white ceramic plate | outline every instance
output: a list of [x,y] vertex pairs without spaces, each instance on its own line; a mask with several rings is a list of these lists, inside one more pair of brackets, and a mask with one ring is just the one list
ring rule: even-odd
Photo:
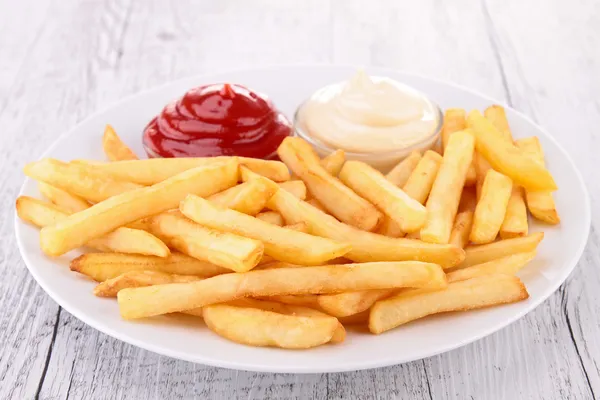
[[[305,351],[295,351],[267,348],[256,348],[232,343],[213,334],[197,319],[166,316],[135,322],[125,321],[120,318],[116,301],[92,296],[94,284],[68,269],[68,261],[79,254],[74,252],[57,259],[49,259],[40,251],[38,230],[16,219],[15,226],[18,243],[23,258],[32,275],[48,294],[70,313],[96,329],[121,340],[151,351],[183,360],[222,367],[255,371],[308,373],[359,370],[402,363],[427,357],[465,345],[488,335],[508,325],[532,310],[554,292],[567,277],[578,261],[586,244],[590,223],[590,205],[584,182],[569,156],[546,132],[525,116],[507,107],[507,113],[515,138],[538,135],[545,150],[547,163],[560,188],[555,197],[562,220],[561,226],[553,227],[532,223],[531,231],[545,230],[546,234],[537,257],[520,275],[529,290],[530,297],[527,301],[489,309],[431,317],[401,327],[378,336],[351,331],[342,345],[328,345]],[[323,85],[346,79],[356,70],[352,67],[294,66],[238,71],[185,79],[133,96],[91,117],[63,136],[44,155],[66,160],[81,158],[104,160],[101,148],[101,136],[106,123],[111,123],[122,137],[138,154],[142,155],[141,134],[146,124],[168,102],[178,97],[191,87],[212,82],[237,82],[268,94],[279,108],[290,117],[299,103]],[[370,74],[388,76],[415,87],[429,95],[442,107],[484,108],[497,101],[467,89],[451,84],[390,70],[373,68],[367,70]],[[35,183],[27,178],[21,191],[23,195],[39,196]]]

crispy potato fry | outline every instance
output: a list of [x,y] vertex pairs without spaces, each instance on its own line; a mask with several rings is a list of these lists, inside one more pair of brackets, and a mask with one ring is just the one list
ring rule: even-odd
[[309,231],[308,226],[307,224],[303,222],[300,222],[298,223],[287,225],[282,226],[287,229],[293,230],[298,232],[307,233],[308,235]]
[[322,159],[320,164],[333,176],[337,176],[341,170],[345,161],[345,154],[344,150],[338,149]]
[[299,180],[289,180],[291,181],[283,182],[279,183],[279,187],[291,193],[295,196],[302,200],[306,199],[307,194],[307,190],[306,186],[303,181]]
[[[442,141],[441,139],[443,149],[442,156],[445,151],[450,137],[453,133],[466,129],[466,113],[464,109],[458,108],[452,108],[445,111],[444,120],[441,136],[442,136]],[[476,183],[477,177],[474,162],[472,162],[468,169],[465,182],[465,186],[470,186]]]
[[401,238],[406,236],[406,234],[400,227],[398,223],[391,218],[387,216],[385,216],[382,222],[378,228],[376,233],[389,237],[394,238]]
[[447,278],[449,282],[459,281],[481,276],[493,274],[499,274],[514,275],[535,257],[536,252],[535,250],[530,252],[518,253],[504,257],[489,261],[485,263],[472,266],[447,273]]
[[[560,220],[551,191],[528,191],[526,193],[527,207],[535,219],[551,224],[558,224]],[[545,164],[543,151],[541,146],[537,137],[532,137],[528,138],[520,139],[515,142],[517,146],[529,156],[543,165]]]
[[295,268],[280,268],[250,271],[245,273],[229,274],[222,275],[196,282],[177,284],[159,285],[143,288],[124,289],[117,293],[121,314],[126,319],[141,318],[186,310],[229,301],[244,297],[259,297],[263,296],[316,294],[397,287],[446,286],[446,279],[443,270],[435,264],[410,261],[412,262],[387,262]]
[[318,296],[318,305],[328,314],[337,317],[345,317],[353,315],[369,309],[377,301],[395,294],[399,289],[379,289],[360,291],[348,292],[336,294],[322,295]]
[[508,202],[505,216],[499,232],[501,239],[507,239],[517,237],[527,236],[528,232],[528,220],[527,211],[524,199],[523,190],[520,186],[513,187],[511,195]]
[[390,171],[386,175],[386,179],[394,184],[399,187],[403,187],[418,164],[421,159],[421,153],[417,151],[413,151],[408,157],[403,160],[398,164]]
[[71,215],[54,225],[46,227],[41,230],[41,247],[45,254],[52,256],[58,256],[78,247],[117,228],[145,217],[151,216],[178,206],[180,201],[188,194],[192,193],[203,196],[208,196],[232,186],[237,182],[238,174],[238,166],[236,160],[190,170],[150,187],[133,190],[113,197],[97,204],[87,209]]
[[347,187],[339,180],[327,172],[317,161],[318,157],[310,145],[300,138],[288,137],[283,141],[278,150],[279,156],[293,172],[302,179],[313,196],[334,216],[344,222],[363,230],[370,231],[376,228],[383,216],[374,206]]
[[498,274],[478,277],[449,284],[446,289],[433,291],[425,289],[410,290],[404,291],[399,294],[388,299],[379,301],[372,307],[369,320],[369,328],[372,333],[378,334],[414,320],[430,315],[444,312],[463,311],[520,301],[528,298],[529,294],[521,281],[515,276]]
[[344,165],[339,175],[340,180],[361,196],[369,201],[391,218],[398,223],[400,229],[405,232],[413,232],[419,229],[424,225],[426,218],[426,211],[425,207],[402,190],[389,181],[378,171],[366,164],[358,161],[348,161]]
[[260,213],[256,215],[256,218],[274,225],[280,226],[284,226],[285,222],[282,216],[278,212],[272,211],[266,211]]
[[459,206],[459,210],[456,216],[450,237],[449,243],[461,248],[464,248],[469,242],[469,238],[472,226],[475,207],[476,205],[476,199],[474,191],[467,187],[463,192]]
[[357,262],[388,261],[413,260],[430,262],[438,264],[445,268],[450,268],[460,263],[464,258],[464,251],[456,246],[426,243],[414,240],[398,238],[390,238],[385,236],[363,231],[342,223],[312,206],[283,191],[278,191],[269,202],[273,208],[277,209],[289,223],[306,222],[312,234],[346,242],[351,244],[352,250],[345,257]]
[[107,124],[104,132],[102,142],[104,151],[108,159],[112,161],[137,160],[138,158],[133,152],[121,139],[117,134],[111,125]]
[[319,295],[309,294],[305,295],[281,295],[262,297],[258,300],[264,300],[276,302],[285,304],[301,306],[316,309],[320,309],[318,301]]
[[200,225],[183,216],[180,211],[161,213],[151,218],[150,227],[150,232],[163,240],[170,246],[189,256],[238,272],[247,272],[256,266],[263,256],[264,246],[260,241],[226,232],[219,232]]
[[483,245],[473,246],[467,246],[465,249],[466,256],[463,262],[456,268],[460,269],[470,267],[474,265],[485,263],[489,261],[508,256],[517,253],[521,253],[534,251],[542,240],[544,236],[544,232],[537,232],[524,237],[502,240],[496,242]]
[[[85,244],[89,247],[104,251],[150,255],[161,257],[167,257],[170,253],[168,247],[158,238],[147,232],[140,230],[121,227],[115,230],[97,238],[93,239]],[[26,196],[22,196],[17,199],[16,204],[17,213],[20,218],[30,223],[39,227],[51,226],[56,224],[68,217],[70,213],[52,204]]]
[[403,191],[408,195],[423,205],[428,197],[438,172],[442,160],[442,156],[435,152],[429,150],[424,153],[422,158],[404,186]]
[[313,199],[308,200],[307,203],[320,210],[325,213],[328,213],[326,209],[318,200],[313,198]]
[[427,212],[427,220],[425,225],[421,230],[421,239],[426,242],[443,244],[449,242],[451,232],[454,220],[456,216],[468,169],[473,157],[474,139],[471,131],[464,131],[456,132],[451,135],[443,157],[442,163],[440,167],[426,204]]
[[177,275],[154,271],[130,271],[111,279],[109,279],[97,285],[94,289],[94,295],[101,297],[116,297],[118,292],[123,289],[128,288],[152,286],[160,284],[194,282],[203,278],[189,275]]
[[207,262],[201,261],[180,253],[173,253],[169,256],[164,258],[138,255],[109,253],[89,253],[80,256],[71,261],[70,269],[85,275],[96,281],[101,282],[118,277],[120,275],[133,271],[154,271],[178,275],[189,275],[207,278],[231,272],[230,270],[215,265]]
[[141,187],[137,184],[113,179],[109,176],[96,173],[92,169],[85,165],[68,164],[54,159],[46,159],[27,164],[24,169],[25,174],[34,179],[56,187],[90,201],[95,202],[100,202],[112,197]]
[[503,107],[499,105],[493,105],[485,109],[484,116],[491,122],[507,141],[513,142],[512,134],[506,116],[505,111]]
[[229,209],[220,209],[209,202],[199,197],[191,195],[181,202],[180,209],[184,215],[202,225],[219,230],[238,234],[262,241],[264,245],[265,254],[278,260],[307,265],[318,265],[347,253],[351,248],[349,244],[335,241],[283,228]]
[[90,207],[90,204],[84,199],[78,196],[70,194],[68,192],[43,182],[39,182],[38,186],[40,193],[53,203],[62,209],[71,213],[81,211]]
[[481,192],[481,196],[476,206],[470,236],[470,241],[474,244],[484,244],[493,242],[497,236],[506,214],[507,207],[511,194],[513,185],[511,179],[502,174],[490,169],[487,174]]
[[557,189],[556,184],[551,174],[543,165],[532,158],[525,152],[506,140],[490,121],[483,117],[479,111],[474,110],[469,113],[467,121],[469,126],[474,133],[476,140],[476,149],[490,164],[494,169],[510,178],[517,184],[528,190],[537,191],[553,191]]
[[236,162],[250,169],[256,173],[277,182],[282,182],[290,179],[289,171],[283,162],[241,157],[223,157],[187,158],[158,158],[138,160],[120,161],[105,163],[91,162],[84,160],[73,160],[72,164],[86,165],[95,172],[111,176],[115,179],[150,186],[161,182],[188,170],[203,166],[219,165],[229,162]]
[[267,202],[279,188],[274,182],[259,175],[256,179],[251,180],[210,196],[207,199],[214,203],[224,207],[229,208],[248,215],[256,215],[264,208]]
[[287,315],[255,308],[222,304],[203,307],[203,317],[208,327],[220,336],[238,343],[256,346],[268,346],[292,349],[305,349],[318,346],[331,341],[340,324],[336,318],[324,315],[320,316],[304,316],[293,314]]

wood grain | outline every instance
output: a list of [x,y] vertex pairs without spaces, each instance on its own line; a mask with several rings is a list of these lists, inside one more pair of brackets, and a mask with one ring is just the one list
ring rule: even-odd
[[213,368],[170,359],[130,346],[93,330],[58,307],[30,277],[17,251],[13,230],[13,203],[23,178],[21,169],[25,161],[39,156],[56,138],[95,110],[103,108],[125,96],[180,77],[234,67],[283,63],[369,64],[397,68],[459,83],[504,100],[548,129],[569,152],[584,175],[594,205],[600,201],[600,187],[595,162],[600,143],[599,127],[600,7],[592,0],[572,2],[518,1],[393,2],[325,1],[280,2],[275,0],[241,1],[184,1],[102,0],[18,1],[0,0],[0,138],[0,277],[0,399],[123,398],[243,398],[296,399],[360,398],[589,399],[600,395],[600,271],[600,215],[594,214],[590,241],[581,261],[566,285],[533,312],[502,331],[455,351],[404,365],[351,373],[299,375],[254,373]]

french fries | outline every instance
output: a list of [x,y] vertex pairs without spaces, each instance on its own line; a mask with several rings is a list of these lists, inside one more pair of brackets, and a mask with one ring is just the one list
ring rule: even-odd
[[410,176],[403,188],[403,190],[406,194],[420,203],[424,204],[428,197],[438,172],[441,163],[442,157],[437,153],[429,150],[425,152],[423,156]]
[[398,164],[390,171],[386,175],[386,179],[394,184],[399,187],[403,187],[418,164],[421,159],[421,154],[417,151],[413,151],[408,157],[403,160]]
[[90,170],[100,174],[104,174],[121,181],[131,182],[147,186],[154,185],[191,169],[232,162],[245,166],[258,174],[266,177],[276,182],[282,182],[291,179],[288,169],[282,162],[240,157],[224,157],[188,158],[156,158],[140,160],[119,161],[107,163],[93,163],[83,160],[74,160],[72,164],[86,165]]
[[285,223],[282,216],[278,212],[272,211],[266,211],[260,213],[256,215],[256,218],[269,223],[279,226],[283,226]]
[[317,309],[320,307],[318,301],[319,295],[308,294],[310,295],[281,295],[259,298],[259,300],[264,300],[286,304],[302,306]]
[[223,190],[232,186],[237,182],[238,174],[238,163],[234,160],[228,162],[186,171],[154,186],[132,190],[99,203],[87,209],[71,215],[54,225],[42,228],[40,238],[42,250],[49,256],[59,256],[117,228],[140,219],[177,207],[182,199],[190,193],[207,196]]
[[427,212],[427,220],[420,233],[421,240],[432,243],[444,244],[449,242],[452,228],[465,182],[467,171],[472,161],[474,145],[474,138],[469,130],[456,132],[451,135],[444,153],[443,159],[426,204]]
[[263,209],[270,198],[279,188],[277,184],[270,180],[259,175],[257,178],[243,183],[218,193],[209,196],[208,200],[223,207],[230,208],[239,212],[250,215],[256,215]]
[[[151,255],[159,257],[167,257],[170,253],[169,249],[161,240],[149,233],[141,230],[120,227],[113,231],[91,240],[85,244],[89,247],[104,251],[138,254]],[[52,226],[62,221],[69,216],[68,212],[52,204],[26,196],[22,196],[17,199],[16,204],[17,213],[20,218],[38,227]]]
[[64,210],[73,213],[89,208],[90,204],[84,199],[78,196],[73,195],[63,190],[45,183],[39,181],[38,186],[40,193],[54,204]]
[[112,197],[141,187],[140,185],[129,182],[115,180],[108,176],[95,173],[92,169],[85,165],[68,164],[54,159],[46,159],[27,164],[24,169],[25,174],[34,179],[59,188],[65,191],[76,195],[92,202],[100,202]]
[[264,248],[263,243],[257,240],[225,232],[219,232],[209,229],[194,222],[183,216],[178,211],[162,213],[150,218],[150,232],[181,252],[197,259],[238,272],[247,272],[256,266],[263,256]]
[[476,265],[447,273],[448,282],[454,282],[462,280],[470,279],[475,277],[493,274],[499,274],[514,275],[535,257],[536,251],[518,253]]
[[321,164],[325,170],[333,176],[337,176],[341,170],[345,161],[345,152],[342,150],[336,150],[321,160]]
[[506,239],[525,236],[528,234],[528,217],[522,188],[518,186],[514,186],[508,202],[505,216],[499,232],[501,238]]
[[321,165],[316,154],[310,145],[300,138],[287,137],[278,148],[278,155],[295,174],[302,179],[313,196],[334,216],[344,222],[364,230],[370,231],[376,228],[383,216],[374,206],[347,187],[325,170]]
[[[527,207],[533,216],[535,218],[549,224],[558,224],[560,220],[551,191],[535,191],[527,190],[526,193]],[[532,137],[517,140],[515,144],[530,157],[545,166],[544,156],[542,148],[537,137]]]
[[513,142],[512,134],[509,126],[505,111],[503,107],[499,105],[493,105],[485,109],[484,113],[484,117],[490,121],[508,142]]
[[217,303],[227,302],[243,297],[255,297],[281,295],[295,295],[333,293],[347,291],[401,287],[445,287],[447,283],[443,270],[437,264],[412,262],[388,262],[342,265],[333,265],[297,268],[279,268],[251,271],[244,273],[226,274],[196,282],[163,285],[141,288],[123,289],[118,294],[118,301],[122,317],[126,319],[140,318],[187,310]]
[[499,231],[504,219],[511,194],[513,185],[511,179],[502,174],[490,169],[487,174],[481,191],[481,195],[475,209],[474,217],[470,235],[470,241],[474,244],[486,244],[494,241]]
[[230,304],[221,304],[208,306],[203,308],[203,317],[208,327],[219,335],[235,342],[255,346],[270,346],[291,349],[305,349],[318,346],[332,341],[337,330],[343,328],[336,318],[320,313],[316,315],[311,313],[303,315],[304,308],[296,306],[286,306],[291,309],[286,313],[281,313],[248,306],[244,304],[238,305],[234,302]]
[[426,211],[424,206],[408,195],[402,190],[390,182],[378,171],[366,164],[358,161],[348,161],[344,165],[339,175],[340,180],[360,195],[368,200],[381,210],[388,216],[398,223],[400,229],[405,232],[413,232],[421,228],[425,222],[426,218]]
[[404,291],[388,299],[379,301],[371,309],[369,320],[369,329],[372,333],[379,334],[395,327],[426,316],[443,312],[462,311],[509,303],[527,299],[529,295],[523,283],[516,277],[508,275],[497,274],[478,277],[462,281],[450,283],[446,289],[436,290],[421,289]]
[[490,121],[483,117],[479,111],[474,110],[469,113],[467,120],[468,125],[472,130],[476,138],[476,149],[490,164],[495,170],[511,178],[513,182],[523,187],[527,190],[536,191],[553,191],[557,189],[556,184],[552,176],[547,169],[543,165],[532,158],[525,152],[506,140]]
[[[389,237],[396,238],[401,238],[406,236],[406,233],[402,230],[397,222],[390,217],[386,216],[383,220],[378,229],[376,233]],[[310,201],[307,203],[312,204]]]
[[82,255],[71,261],[70,270],[81,273],[98,282],[102,282],[133,271],[152,271],[161,272],[167,274],[196,276],[202,278],[207,278],[231,272],[229,269],[223,268],[207,262],[201,261],[186,255],[180,253],[173,252],[168,257],[162,258],[157,257],[127,254],[111,253],[90,253]]
[[412,260],[430,262],[438,264],[445,268],[450,268],[459,264],[464,259],[464,251],[456,246],[427,243],[408,239],[392,238],[360,230],[340,222],[331,216],[283,191],[278,191],[269,202],[271,207],[278,210],[288,223],[305,222],[312,234],[348,243],[353,247],[344,257],[357,262],[389,261]]
[[[350,245],[325,238],[318,237],[288,229],[281,228],[261,220],[227,209],[219,209],[206,200],[196,196],[190,195],[181,202],[180,210],[184,215],[202,225],[215,229],[234,233],[262,241],[264,245],[264,253],[280,261],[299,263],[306,265],[318,265],[335,258],[343,256],[350,250]],[[282,189],[277,192],[286,192]]]
[[320,210],[325,213],[327,213],[327,211],[326,209],[318,200],[313,198],[314,199],[307,200],[307,203]]
[[[442,156],[447,146],[450,136],[455,132],[461,131],[466,129],[466,113],[464,109],[458,108],[453,108],[445,110],[445,112],[441,135],[441,140],[443,151]],[[472,162],[468,169],[465,182],[465,186],[470,186],[476,183],[477,177],[474,161]]]
[[463,190],[459,206],[459,210],[455,218],[454,224],[451,233],[449,243],[454,245],[460,248],[464,248],[469,242],[469,238],[472,226],[476,202],[475,193],[469,188]]
[[121,139],[117,134],[111,125],[107,124],[103,136],[102,143],[104,151],[108,159],[112,161],[137,160],[138,158],[133,152]]
[[480,264],[517,253],[521,253],[534,251],[542,240],[544,236],[543,232],[537,232],[524,237],[502,240],[484,245],[472,246],[466,246],[465,251],[466,255],[464,260],[457,268],[465,268]]
[[287,225],[282,226],[286,229],[294,230],[295,231],[309,234],[308,226],[307,224],[303,222],[300,222],[298,223]]
[[291,193],[295,196],[302,200],[306,199],[307,194],[307,190],[306,186],[303,181],[299,180],[290,180],[290,181],[278,183],[280,188],[286,190]]
[[318,298],[318,304],[327,314],[337,317],[346,317],[357,314],[368,309],[379,300],[386,298],[396,293],[399,289],[375,289],[373,290],[357,291],[326,295],[320,295]]
[[192,282],[202,279],[198,277],[189,275],[177,275],[154,271],[130,271],[114,278],[106,280],[99,284],[94,289],[94,294],[99,297],[116,297],[118,292],[123,289],[128,288],[142,287],[151,286],[159,284],[178,283]]

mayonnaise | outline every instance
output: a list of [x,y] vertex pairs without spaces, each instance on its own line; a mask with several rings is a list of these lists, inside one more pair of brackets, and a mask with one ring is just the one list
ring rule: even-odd
[[431,145],[439,128],[440,114],[437,106],[415,89],[388,78],[369,77],[362,69],[349,81],[324,87],[316,92],[302,107],[297,116],[305,134],[333,149],[342,149],[348,152],[359,153],[389,153],[408,148],[431,138]]

